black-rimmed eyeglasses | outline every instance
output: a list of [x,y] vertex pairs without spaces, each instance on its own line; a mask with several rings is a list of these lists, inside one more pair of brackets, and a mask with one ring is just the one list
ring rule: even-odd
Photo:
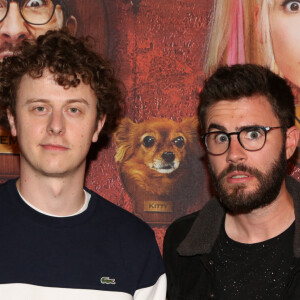
[[278,129],[283,127],[271,127],[253,126],[244,128],[238,132],[227,133],[223,131],[214,131],[201,135],[201,138],[204,139],[205,145],[209,153],[215,155],[220,155],[225,153],[229,149],[231,141],[231,135],[237,135],[238,140],[241,146],[245,149],[249,151],[255,151],[259,150],[263,148],[265,144],[268,132],[274,129]]
[[12,2],[17,2],[18,4],[19,11],[23,19],[28,23],[34,25],[42,25],[46,24],[50,21],[53,16],[56,6],[60,2],[57,0],[18,0],[19,1],[11,0],[0,0],[0,22],[2,22],[6,17],[8,13],[10,4]]

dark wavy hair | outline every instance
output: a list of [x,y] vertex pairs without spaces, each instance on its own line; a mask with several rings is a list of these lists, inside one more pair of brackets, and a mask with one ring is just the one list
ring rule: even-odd
[[43,72],[46,70],[53,74],[55,82],[65,88],[76,87],[82,82],[91,86],[98,100],[97,105],[97,120],[101,119],[106,114],[106,120],[100,135],[109,137],[118,124],[122,116],[122,110],[124,103],[123,83],[116,79],[114,71],[110,63],[94,52],[89,48],[90,38],[79,39],[62,30],[60,31],[49,31],[44,35],[38,37],[37,40],[26,40],[23,42],[15,56],[5,58],[0,65],[0,124],[5,127],[9,128],[6,112],[8,108],[15,117],[16,111],[16,97],[20,82],[23,76],[27,74],[33,78],[39,78],[43,76]]
[[209,107],[218,102],[224,100],[228,100],[233,101],[238,100],[244,97],[249,97],[257,95],[266,97],[272,108],[274,113],[280,122],[280,126],[286,129],[295,125],[295,112],[294,97],[290,87],[285,80],[266,68],[258,65],[250,64],[238,65],[220,67],[206,80],[205,80],[203,88],[200,93],[200,103],[198,109],[198,115],[202,132],[206,131],[205,130],[206,114]]

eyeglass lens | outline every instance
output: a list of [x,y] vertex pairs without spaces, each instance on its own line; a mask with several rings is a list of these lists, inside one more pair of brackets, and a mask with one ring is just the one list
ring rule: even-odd
[[245,128],[238,133],[234,133],[228,134],[224,132],[212,132],[206,135],[206,145],[209,152],[217,155],[226,152],[229,147],[230,141],[230,135],[236,134],[241,145],[246,149],[252,151],[259,150],[264,146],[266,135],[265,131],[261,128]]
[[[19,0],[18,3],[20,12],[25,20],[29,23],[39,25],[45,24],[49,22],[52,17],[54,12],[55,6],[51,0]],[[3,21],[7,14],[9,7],[8,2],[10,1],[4,0],[0,0],[0,21]]]

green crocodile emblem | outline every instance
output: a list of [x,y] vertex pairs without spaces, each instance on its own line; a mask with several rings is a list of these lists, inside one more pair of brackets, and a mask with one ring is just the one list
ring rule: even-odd
[[111,279],[108,277],[102,277],[100,281],[102,285],[103,284],[114,284],[112,285],[116,284],[116,283],[115,279]]

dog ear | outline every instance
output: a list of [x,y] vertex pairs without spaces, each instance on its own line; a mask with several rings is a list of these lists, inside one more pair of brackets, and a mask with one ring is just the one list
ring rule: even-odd
[[188,146],[193,153],[195,154],[199,154],[201,153],[201,149],[199,141],[199,133],[198,135],[199,129],[199,122],[197,117],[188,117],[183,119],[181,123],[181,127],[183,132],[187,137],[188,141]]
[[198,135],[199,123],[197,117],[186,117],[188,118],[184,118],[181,123],[181,126],[184,132],[187,133],[194,138],[198,139]]
[[131,146],[130,137],[130,132],[135,123],[133,122],[128,118],[123,118],[120,123],[117,130],[116,131],[113,136],[113,139],[116,145],[116,149],[115,160],[116,162],[120,162],[123,161],[126,154],[127,153]]

